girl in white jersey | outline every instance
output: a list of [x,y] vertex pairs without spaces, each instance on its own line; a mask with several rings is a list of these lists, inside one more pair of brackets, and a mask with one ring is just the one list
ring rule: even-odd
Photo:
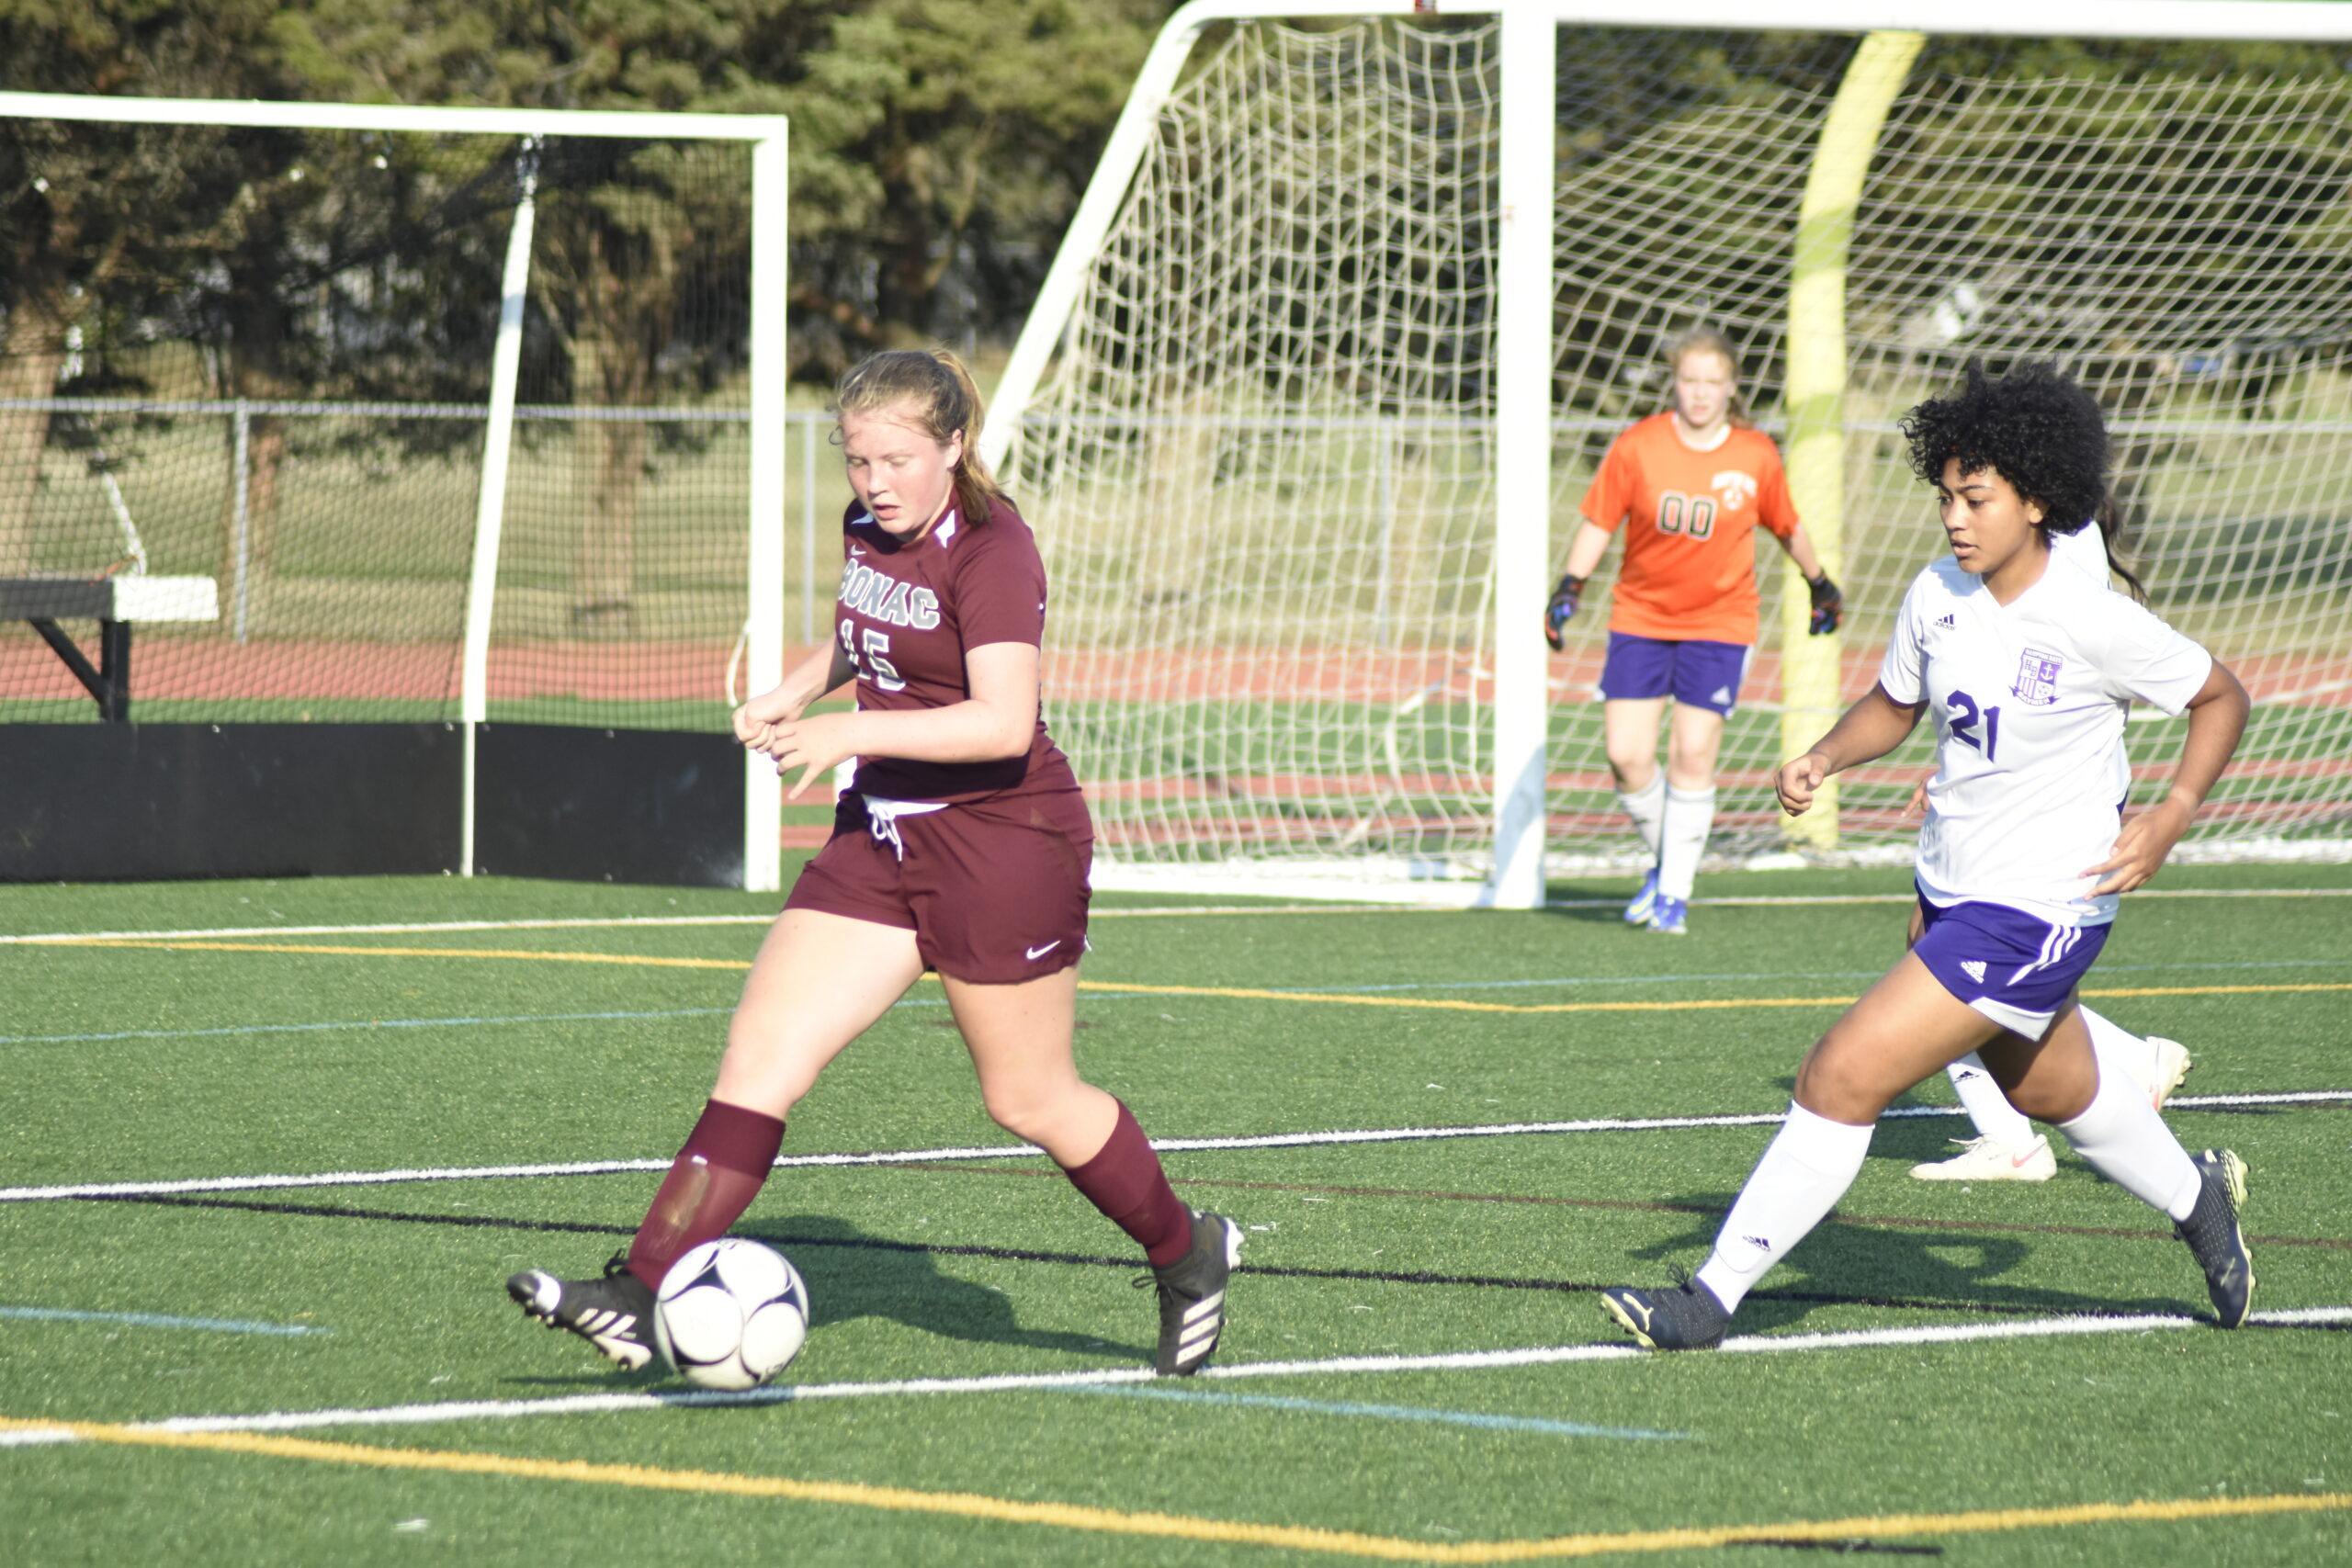
[[[2233,674],[2131,598],[2051,564],[2050,535],[2080,529],[2103,502],[2109,446],[2097,402],[2052,367],[2030,364],[1996,381],[1973,366],[1963,391],[1918,405],[1903,422],[1915,470],[1936,489],[1951,554],[1921,571],[1905,598],[1876,684],[1811,750],[1780,768],[1774,780],[1784,811],[1802,814],[1827,776],[1889,753],[1931,711],[1939,746],[1915,867],[1927,929],[1908,953],[1817,1041],[1800,1068],[1789,1116],[1728,1213],[1712,1253],[1693,1279],[1673,1290],[1608,1289],[1605,1308],[1647,1348],[1675,1350],[1715,1346],[1747,1292],[1825,1216],[1859,1174],[1877,1117],[1898,1094],[1973,1051],[2019,1110],[2059,1127],[2091,1167],[2171,1217],[2201,1269],[2220,1325],[2235,1328],[2250,1312],[2254,1275],[2237,1220],[2245,1167],[2230,1150],[2188,1155],[2134,1082],[2100,1069],[2074,995],[2112,920],[2119,897],[2153,877],[2228,761],[2245,725],[2249,700]],[[2187,738],[2166,797],[2127,823],[2118,813],[2125,709],[2134,697],[2188,716]]]
[[[2046,1136],[2034,1131],[2029,1119],[2007,1100],[1983,1062],[1973,1053],[1950,1065],[1948,1074],[1976,1135],[1957,1141],[1958,1153],[1949,1158],[1913,1165],[1909,1174],[1916,1179],[1944,1181],[2043,1181],[2056,1174],[2056,1159]],[[2161,1036],[2138,1037],[2085,1004],[2077,1010],[2089,1032],[2103,1070],[2127,1074],[2149,1094],[2152,1105],[2160,1110],[2191,1068],[2191,1055],[2180,1042]],[[2139,581],[2113,556],[2114,523],[2094,522],[2075,532],[2050,534],[2051,566],[2055,570],[2079,572],[2098,587],[2108,587],[2110,573],[2122,578],[2137,597],[2145,598]],[[1907,941],[1916,942],[1925,931],[1926,908],[1914,905]],[[2119,772],[2115,793],[2119,807],[2129,790],[2128,768]],[[1928,788],[1924,781],[1915,794],[1912,809],[1924,811]]]

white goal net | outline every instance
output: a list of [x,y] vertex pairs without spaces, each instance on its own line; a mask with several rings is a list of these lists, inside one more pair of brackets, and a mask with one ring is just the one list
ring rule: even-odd
[[[1556,33],[1552,170],[1547,575],[1530,588],[1524,556],[1503,557],[1499,378],[1503,28],[1494,17],[1230,22],[1140,99],[1098,183],[1060,275],[1016,357],[998,414],[1019,417],[1012,486],[1044,542],[1056,594],[1047,688],[1056,732],[1080,768],[1110,867],[1344,869],[1360,876],[1493,874],[1498,671],[1538,637],[1535,603],[1558,570],[1586,484],[1614,434],[1663,403],[1662,344],[1688,326],[1715,324],[1742,346],[1749,400],[1790,455],[1800,506],[1844,585],[1850,618],[1832,650],[1786,634],[1787,568],[1764,551],[1765,636],[1724,746],[1716,852],[1744,856],[1782,843],[1768,774],[1869,685],[1905,584],[1942,546],[1927,493],[1908,473],[1894,420],[1981,358],[1990,368],[2054,355],[2098,393],[2117,432],[2129,547],[2158,610],[2238,670],[2258,704],[2238,759],[2194,831],[2203,852],[2286,854],[2346,837],[2352,815],[2352,43],[2312,39],[2314,6],[2132,7],[2152,31],[2193,32],[2192,13],[2239,13],[2241,37],[2304,37],[2301,43],[1567,27]],[[1609,566],[1545,672],[1544,840],[1555,866],[1627,857],[1636,847],[1613,802],[1595,698]],[[1923,737],[1845,781],[1834,836],[1808,847],[1851,857],[1908,839],[1898,815],[1928,759]],[[2136,801],[2161,793],[2180,730],[2146,712],[2132,723]],[[1804,279],[1842,269],[1843,310],[1808,315]],[[1833,659],[1811,689],[1781,668],[1783,646]],[[1847,153],[1859,199],[1823,206]]]

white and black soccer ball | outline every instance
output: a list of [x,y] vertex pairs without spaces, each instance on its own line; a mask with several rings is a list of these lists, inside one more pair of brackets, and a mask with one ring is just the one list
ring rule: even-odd
[[689,1382],[712,1390],[746,1390],[773,1377],[791,1362],[804,1343],[810,1311],[806,1283],[789,1260],[767,1247],[743,1238],[723,1237],[695,1247],[673,1264],[657,1293],[652,1325],[656,1344],[665,1359]]

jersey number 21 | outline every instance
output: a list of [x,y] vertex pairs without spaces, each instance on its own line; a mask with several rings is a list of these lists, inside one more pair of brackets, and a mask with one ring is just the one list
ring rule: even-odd
[[[1996,759],[2001,707],[1997,705],[1981,709],[1975,700],[1964,692],[1954,690],[1949,694],[1948,705],[1951,711],[1949,728],[1953,739],[1982,751],[1988,762]],[[1985,729],[1981,739],[1975,730],[1981,715]]]

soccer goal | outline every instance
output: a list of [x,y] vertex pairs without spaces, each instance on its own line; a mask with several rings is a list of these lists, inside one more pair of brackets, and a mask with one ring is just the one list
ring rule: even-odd
[[[1848,597],[1842,636],[1805,637],[1806,595],[1774,551],[1761,558],[1766,633],[1724,742],[1717,853],[1899,860],[1926,741],[1854,774],[1788,839],[1767,780],[1870,683],[1904,585],[1942,546],[1926,493],[1906,473],[1894,419],[1970,361],[2057,356],[2101,395],[2116,428],[2132,547],[2157,609],[2237,669],[2257,700],[2252,728],[2182,855],[2339,854],[2352,821],[2352,7],[2312,3],[1811,4],[1726,7],[1687,0],[1429,5],[1201,0],[1175,16],[1153,51],[1001,386],[988,436],[1042,540],[1057,597],[1047,680],[1056,732],[1080,769],[1101,831],[1098,883],[1400,897],[1528,907],[1554,871],[1633,863],[1606,769],[1594,691],[1607,617],[1579,616],[1565,653],[1546,656],[1538,620],[1593,468],[1619,429],[1663,404],[1662,344],[1702,322],[1740,343],[1750,401],[1786,455],[1799,511]],[[2135,712],[2136,800],[2160,794],[2179,729]]]
[[[51,745],[66,779],[95,737],[74,727],[127,716],[207,738],[235,727],[336,726],[334,736],[269,737],[268,773],[296,756],[353,801],[348,822],[315,821],[321,842],[356,849],[414,833],[414,853],[334,861],[334,869],[545,870],[549,832],[595,828],[588,795],[547,802],[628,754],[681,793],[640,814],[644,879],[662,881],[663,841],[715,773],[741,832],[720,827],[695,879],[773,889],[779,884],[778,782],[772,768],[721,747],[729,694],[778,682],[786,661],[786,122],[780,118],[80,97],[0,94],[0,164],[10,270],[0,285],[0,746]],[[674,767],[629,738],[673,732],[711,742]],[[74,803],[42,797],[23,819],[71,838]],[[236,830],[262,839],[292,828],[267,814]]]

